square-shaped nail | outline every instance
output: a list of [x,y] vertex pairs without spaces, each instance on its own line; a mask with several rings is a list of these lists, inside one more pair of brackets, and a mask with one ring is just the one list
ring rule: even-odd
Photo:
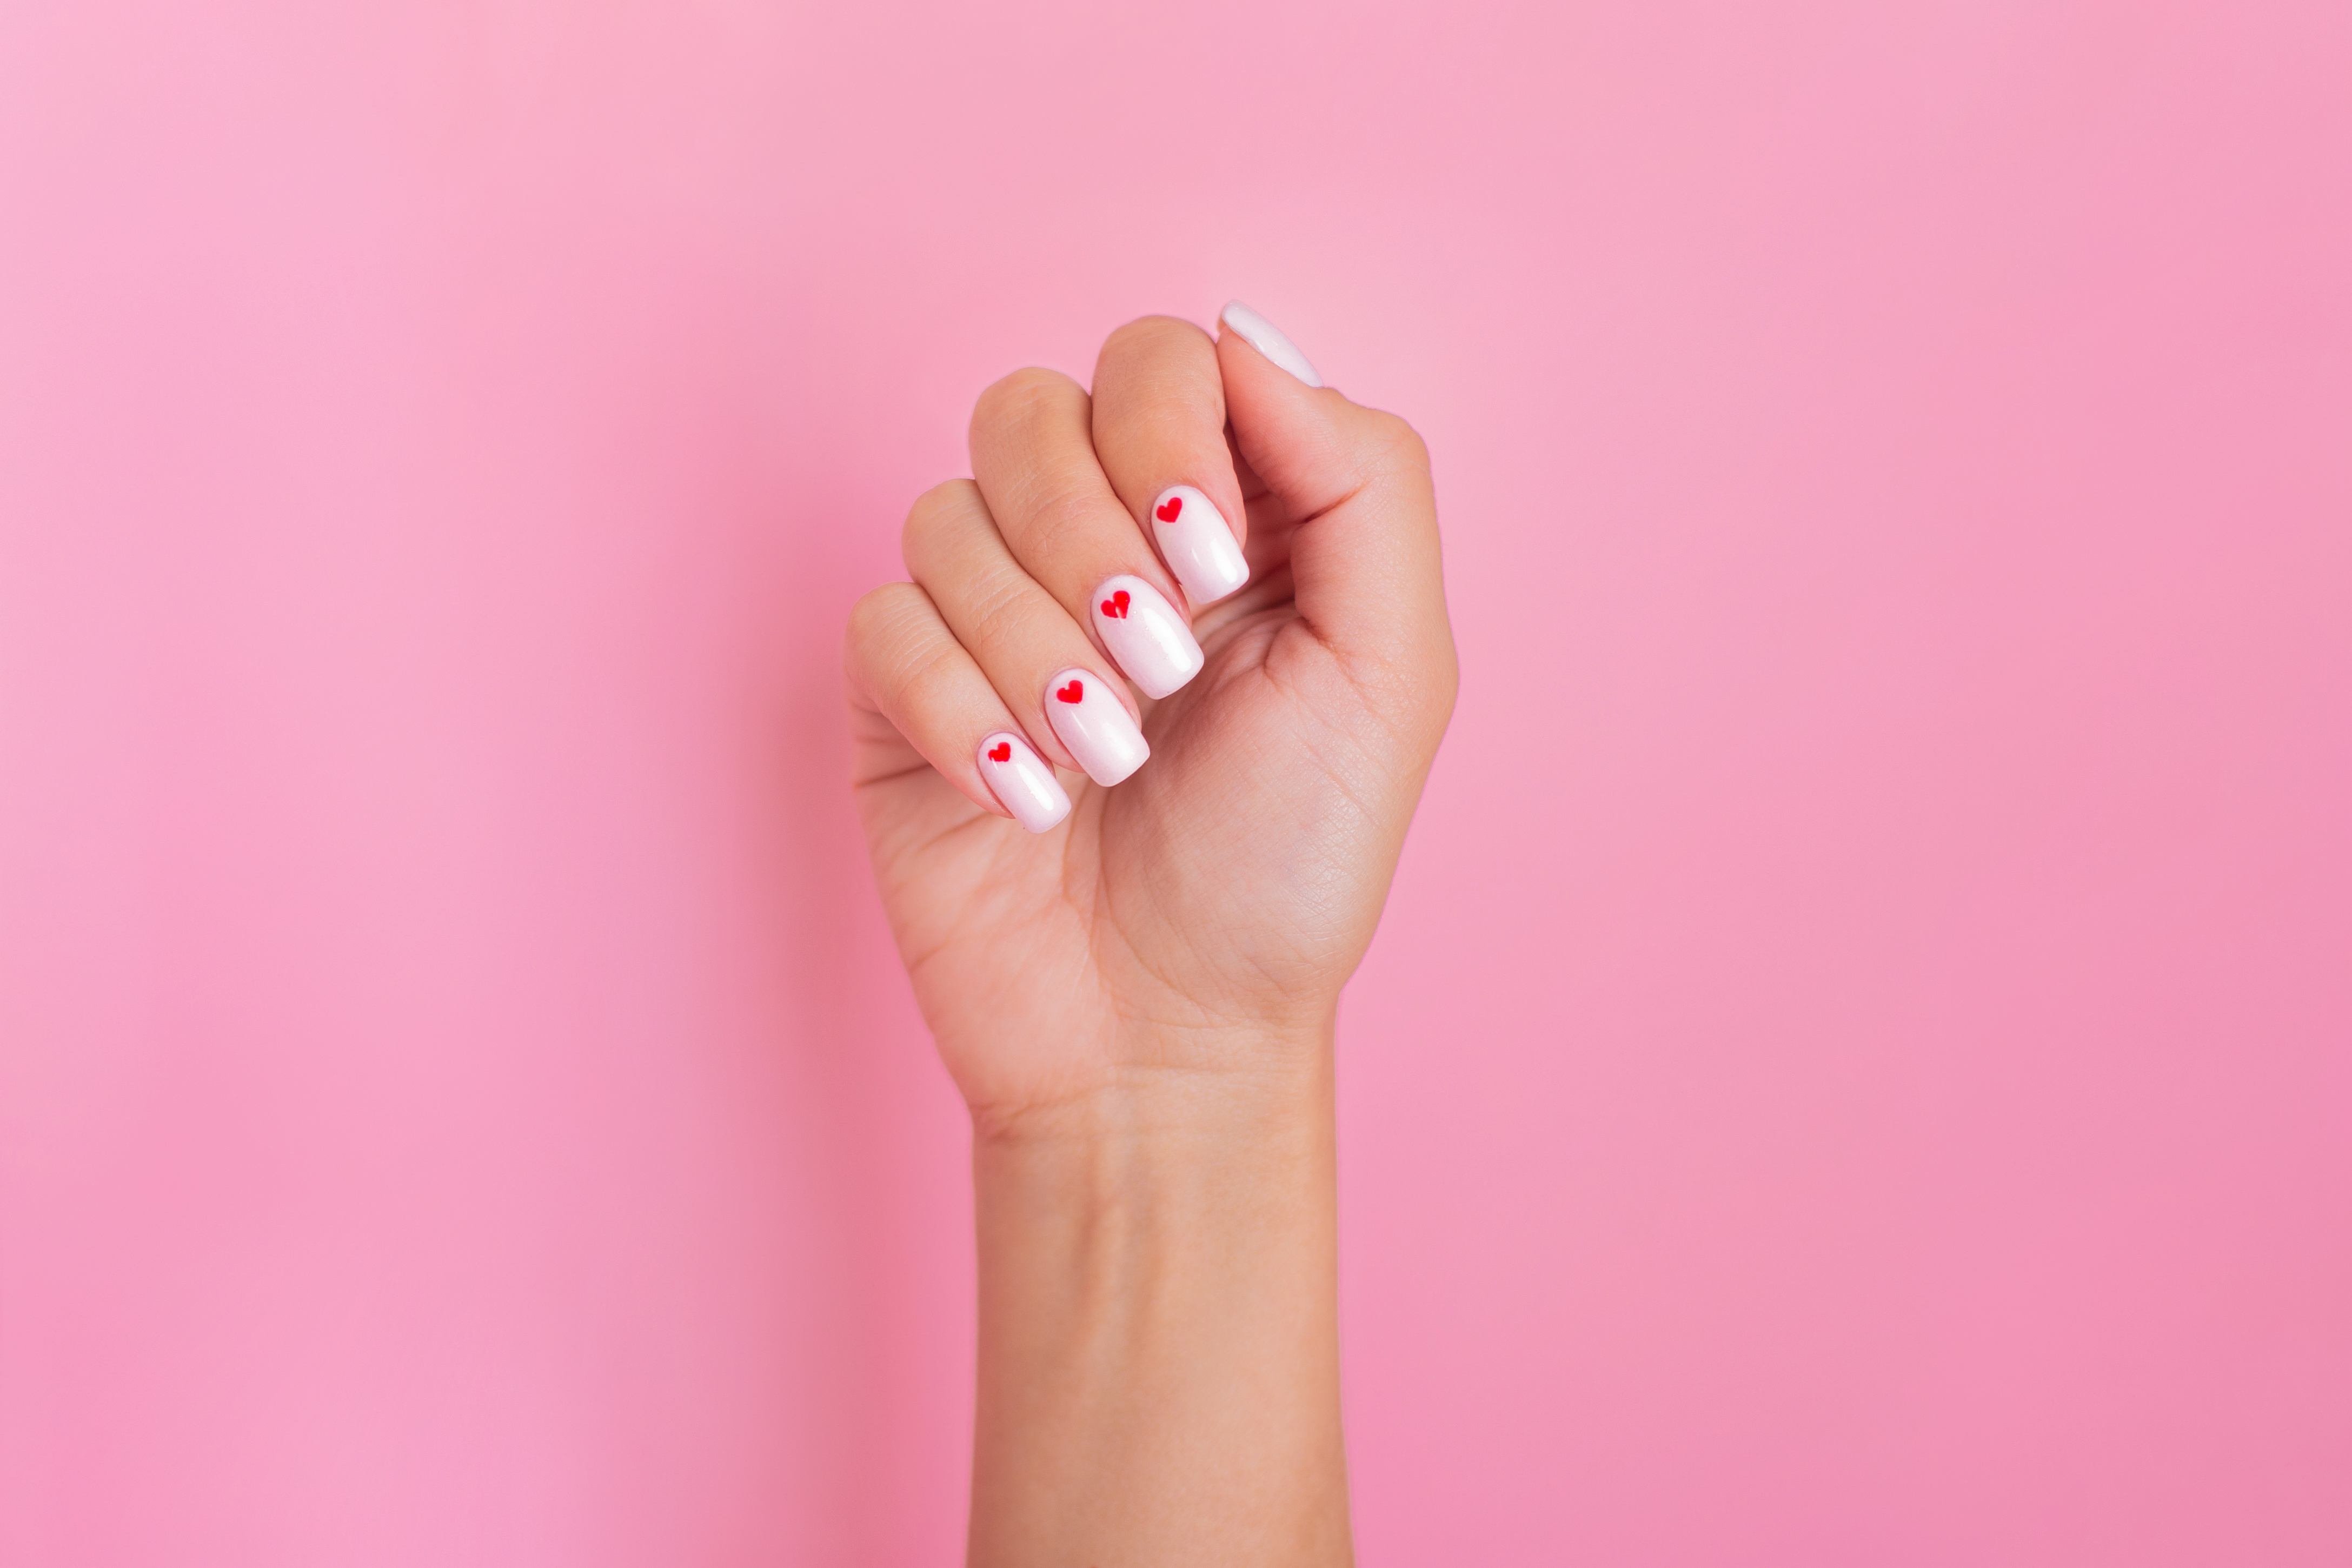
[[1250,569],[1225,518],[1201,490],[1189,485],[1176,485],[1161,492],[1151,509],[1152,527],[1162,555],[1196,608],[1232,595],[1249,581]]
[[1021,736],[1000,731],[984,738],[977,752],[980,771],[993,794],[1023,827],[1034,834],[1047,831],[1068,816],[1072,805],[1051,768]]
[[1044,704],[1051,727],[1094,782],[1108,787],[1131,775],[1149,757],[1150,751],[1130,712],[1105,679],[1091,671],[1074,668],[1059,672],[1047,686]]
[[1098,586],[1092,596],[1092,618],[1098,636],[1127,675],[1152,699],[1163,698],[1183,686],[1203,668],[1204,657],[1184,616],[1147,582],[1136,576],[1122,574],[1111,577]]

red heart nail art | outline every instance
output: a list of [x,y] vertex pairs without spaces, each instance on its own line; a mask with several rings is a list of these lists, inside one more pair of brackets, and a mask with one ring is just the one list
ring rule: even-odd
[[991,760],[999,763],[1010,762],[1012,755],[1012,749],[1008,741],[997,744],[990,749],[987,754]]
[[1080,701],[1084,694],[1082,683],[1077,679],[1074,679],[1064,687],[1056,690],[1055,695],[1058,700],[1066,703],[1075,704]]
[[1180,496],[1171,496],[1165,502],[1156,509],[1155,515],[1160,521],[1167,522],[1175,521],[1180,514],[1183,505],[1183,498]]
[[1103,613],[1110,618],[1127,618],[1130,601],[1129,591],[1118,589],[1110,599],[1103,602],[1100,607]]

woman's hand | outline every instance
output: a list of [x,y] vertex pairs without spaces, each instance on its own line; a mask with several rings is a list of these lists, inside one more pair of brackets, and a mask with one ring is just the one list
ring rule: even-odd
[[1220,340],[1163,317],[1116,331],[1099,356],[1093,396],[1059,374],[1021,371],[983,394],[971,426],[974,480],[945,483],[916,503],[902,544],[912,582],[877,588],[853,613],[846,646],[857,795],[881,892],[924,1015],[974,1117],[981,1273],[981,1363],[971,1552],[973,1563],[1339,1563],[1350,1556],[1338,1399],[1330,1037],[1338,995],[1371,937],[1428,764],[1450,713],[1455,681],[1426,450],[1402,420],[1348,403],[1262,318],[1232,305]]
[[[1291,1041],[1319,1037],[1374,929],[1404,832],[1453,700],[1455,677],[1426,452],[1410,426],[1285,370],[1230,327],[1216,343],[1188,322],[1148,317],[1113,333],[1098,360],[1094,395],[1052,371],[1016,372],[981,396],[970,434],[974,481],[952,480],[920,498],[905,526],[902,552],[913,581],[875,589],[853,613],[847,642],[857,794],[882,895],[925,1016],[983,1136],[1088,1107],[1104,1092],[1182,1074],[1259,1071]],[[1022,832],[1006,806],[1050,817],[1059,791],[1031,757],[1106,782],[1067,784],[1075,805],[1047,832]]]

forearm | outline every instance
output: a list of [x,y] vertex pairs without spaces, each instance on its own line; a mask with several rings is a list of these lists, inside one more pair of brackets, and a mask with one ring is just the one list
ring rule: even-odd
[[971,1560],[973,1564],[1337,1564],[1351,1561],[1338,1388],[1335,1173],[1328,1035],[1255,1053],[1280,1067],[1249,1074],[1188,1074],[1102,1092],[1080,1107],[1010,1130],[982,1128],[974,1138],[980,1268],[980,1363]]

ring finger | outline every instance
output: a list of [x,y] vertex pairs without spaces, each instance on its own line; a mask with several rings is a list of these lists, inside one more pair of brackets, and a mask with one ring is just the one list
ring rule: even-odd
[[1113,785],[1132,774],[1150,754],[1129,700],[1095,647],[1061,605],[1014,560],[974,484],[961,480],[940,485],[917,500],[902,535],[902,554],[910,575],[928,593],[945,623],[1040,750],[1062,765],[1081,769],[1099,784]]

